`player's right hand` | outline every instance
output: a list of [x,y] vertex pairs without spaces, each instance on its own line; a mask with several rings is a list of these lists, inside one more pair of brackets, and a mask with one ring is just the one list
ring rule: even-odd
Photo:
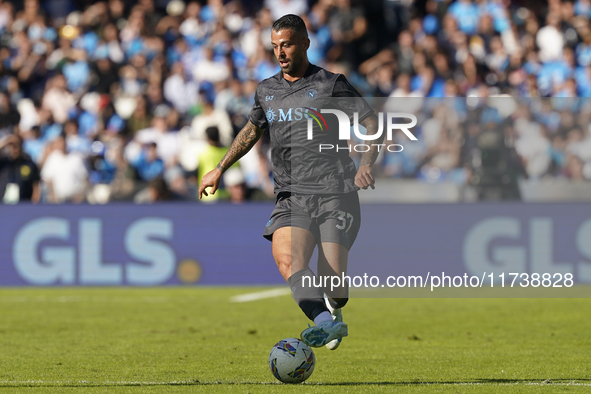
[[210,194],[204,189],[211,187],[210,192],[213,196],[219,187],[221,179],[222,173],[219,169],[215,168],[215,169],[207,173],[202,179],[199,188],[198,194],[200,199],[202,199],[202,195],[208,196]]
[[354,180],[356,186],[362,189],[366,190],[370,187],[375,190],[375,180],[372,173],[372,169],[371,165],[367,164],[360,166]]

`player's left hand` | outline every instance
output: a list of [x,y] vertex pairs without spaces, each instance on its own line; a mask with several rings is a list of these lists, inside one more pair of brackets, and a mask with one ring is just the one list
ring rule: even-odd
[[365,190],[366,190],[370,187],[375,190],[375,180],[372,174],[372,170],[371,165],[367,164],[361,166],[358,170],[354,180],[355,181],[355,185]]

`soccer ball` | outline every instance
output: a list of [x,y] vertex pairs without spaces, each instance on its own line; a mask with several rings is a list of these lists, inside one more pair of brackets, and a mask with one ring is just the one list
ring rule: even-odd
[[271,350],[269,357],[269,364],[272,374],[280,381],[284,383],[299,383],[303,382],[310,377],[314,369],[315,363],[315,356],[313,350],[307,345],[297,338],[288,338],[282,340],[275,344]]

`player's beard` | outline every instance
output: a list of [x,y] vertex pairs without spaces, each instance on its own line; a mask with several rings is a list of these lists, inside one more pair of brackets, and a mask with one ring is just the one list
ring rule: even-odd
[[297,73],[300,69],[302,67],[303,61],[303,56],[294,54],[294,55],[291,59],[287,58],[281,59],[282,61],[287,60],[288,62],[287,66],[281,68],[284,74],[293,75]]

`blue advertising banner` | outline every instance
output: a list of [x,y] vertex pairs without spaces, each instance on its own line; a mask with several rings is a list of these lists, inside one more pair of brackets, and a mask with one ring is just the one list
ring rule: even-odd
[[[366,205],[362,207],[362,227],[355,245],[351,251],[349,261],[349,275],[374,275],[384,284],[384,278],[418,276],[429,286],[446,276],[461,278],[474,276],[479,288],[501,283],[506,288],[517,275],[512,287],[558,287],[575,283],[591,283],[591,205],[584,203],[554,204],[547,203],[479,203],[465,204]],[[470,287],[464,278],[462,287]],[[541,283],[546,273],[547,282]],[[436,280],[429,277],[437,274]],[[535,281],[531,283],[532,275]]]
[[[165,203],[154,205],[111,204],[102,206],[84,205],[0,205],[0,286],[46,285],[177,285],[181,284],[224,285],[284,284],[272,258],[270,243],[261,235],[274,206],[268,203],[238,205],[218,204]],[[591,283],[591,204],[571,204],[479,203],[475,204],[404,205],[380,204],[363,205],[361,230],[349,258],[349,276],[377,276],[383,284],[387,277],[420,275],[427,281],[426,275],[475,276],[490,276],[490,281],[499,281],[504,274],[515,273],[572,275],[575,283]]]
[[269,242],[260,235],[273,207],[268,204],[253,204],[238,206],[227,204],[211,206],[196,204],[162,204],[154,205],[111,204],[102,206],[90,205],[26,205],[0,206],[0,285],[166,285],[199,283],[204,285],[233,284],[284,283],[273,261]]

